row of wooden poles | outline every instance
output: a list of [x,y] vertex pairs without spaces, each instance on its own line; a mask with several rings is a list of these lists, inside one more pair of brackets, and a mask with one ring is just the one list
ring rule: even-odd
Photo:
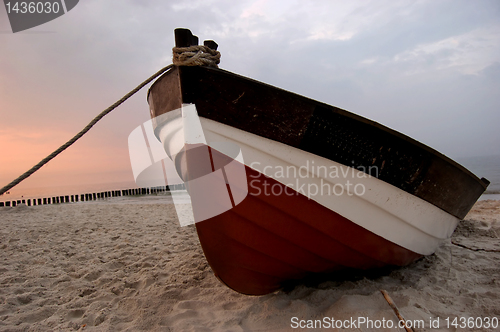
[[49,197],[42,198],[24,199],[13,200],[11,201],[0,202],[0,207],[16,207],[17,205],[24,204],[28,206],[68,203],[72,203],[82,201],[93,201],[116,197],[127,196],[156,194],[158,193],[185,189],[184,184],[178,184],[176,185],[165,186],[146,188],[139,188],[120,190],[107,191],[95,193],[90,193],[75,195],[69,195]]

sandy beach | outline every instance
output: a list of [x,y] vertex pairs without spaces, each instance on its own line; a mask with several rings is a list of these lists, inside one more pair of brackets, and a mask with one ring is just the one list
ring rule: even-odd
[[[408,267],[310,280],[269,295],[257,297],[238,294],[220,283],[213,274],[203,255],[194,226],[180,227],[176,220],[174,206],[157,201],[136,200],[127,204],[127,200],[27,207],[23,205],[13,208],[0,208],[0,331],[284,331],[297,330],[315,320],[329,321],[369,319],[380,322],[390,320],[397,324],[397,317],[380,292],[385,288],[407,321],[423,321],[425,326],[416,327],[414,331],[494,331],[500,328],[462,328],[446,325],[457,317],[478,318],[474,324],[485,321],[486,317],[500,319],[500,201],[479,201],[459,226],[450,242],[444,243],[435,254],[419,260]],[[405,331],[400,328],[377,327],[358,324],[345,329],[349,331]],[[323,326],[311,330],[344,330]]]

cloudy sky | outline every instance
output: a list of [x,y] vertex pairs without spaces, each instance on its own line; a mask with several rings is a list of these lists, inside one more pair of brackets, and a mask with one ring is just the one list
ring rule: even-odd
[[[4,6],[0,6],[0,185],[5,185],[68,140],[96,115],[160,68],[170,63],[174,28],[189,27],[201,40],[212,39],[218,42],[222,57],[220,67],[348,110],[374,120],[416,139],[453,158],[500,154],[500,4],[499,0],[361,1],[248,1],[82,0],[74,9],[57,19],[24,32],[12,34]],[[19,186],[26,187],[124,181],[133,181],[126,140],[131,131],[149,118],[146,88],[101,121],[83,138]]]

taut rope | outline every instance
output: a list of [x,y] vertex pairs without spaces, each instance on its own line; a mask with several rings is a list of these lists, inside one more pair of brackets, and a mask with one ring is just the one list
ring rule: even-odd
[[220,60],[220,53],[205,46],[193,46],[182,48],[173,47],[173,63],[163,68],[147,79],[116,102],[96,116],[87,126],[67,142],[42,160],[23,174],[7,185],[0,189],[0,196],[31,175],[55,157],[74,143],[91,129],[97,122],[149,83],[154,79],[173,67],[174,65],[179,66],[207,66],[216,67]]

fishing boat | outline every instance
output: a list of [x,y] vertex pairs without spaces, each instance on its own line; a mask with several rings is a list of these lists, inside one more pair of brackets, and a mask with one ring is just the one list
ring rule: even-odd
[[[432,254],[443,240],[450,238],[459,221],[463,218],[486,188],[489,182],[476,176],[446,156],[403,134],[350,112],[211,66],[182,66],[175,66],[159,78],[149,89],[148,98],[155,135],[161,142],[167,154],[173,161],[191,196],[196,229],[206,258],[216,276],[227,286],[240,293],[256,295],[268,294],[281,288],[284,283],[318,273],[333,273],[346,269],[364,269],[408,265],[423,256]],[[190,47],[199,43],[188,29],[175,29],[176,47]],[[209,47],[216,49],[216,43],[208,42]]]

